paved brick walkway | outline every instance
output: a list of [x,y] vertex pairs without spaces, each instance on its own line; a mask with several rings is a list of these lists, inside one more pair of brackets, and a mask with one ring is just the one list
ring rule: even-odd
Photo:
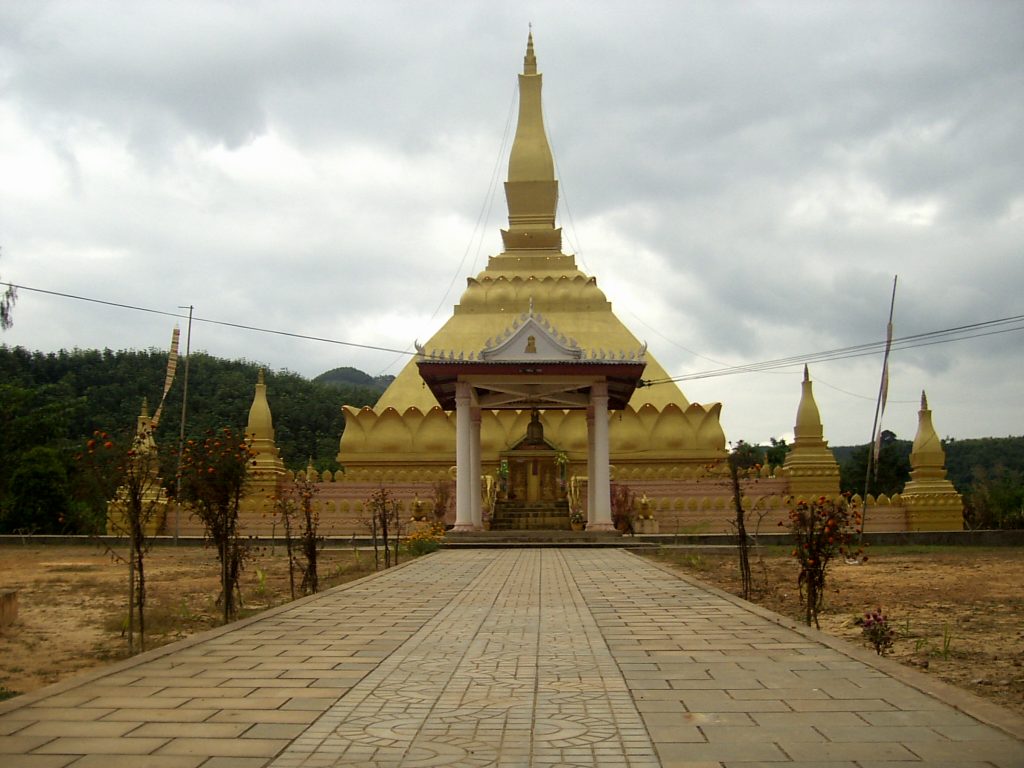
[[620,550],[444,551],[428,558],[0,705],[0,766],[207,768],[322,768],[329,766],[665,766],[693,768],[769,765],[880,768],[891,766],[1024,767],[1024,719],[822,635],[791,627],[776,616],[686,580]]

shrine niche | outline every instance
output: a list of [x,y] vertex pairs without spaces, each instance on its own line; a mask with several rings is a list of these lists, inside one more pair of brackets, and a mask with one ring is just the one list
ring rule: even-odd
[[566,454],[544,438],[544,431],[539,412],[534,408],[525,436],[510,449],[500,454],[500,460],[507,469],[507,487],[505,491],[508,500],[532,502],[561,500],[565,497],[565,479]]

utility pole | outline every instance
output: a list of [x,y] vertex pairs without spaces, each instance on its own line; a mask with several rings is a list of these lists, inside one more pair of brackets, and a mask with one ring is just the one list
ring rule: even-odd
[[[179,542],[181,509],[181,487],[182,483],[181,470],[182,455],[185,436],[189,374],[190,352],[190,341],[193,311],[194,307],[189,304],[189,310],[186,343],[184,379],[178,449],[178,462],[176,474],[176,492],[175,501],[176,509],[175,520],[174,543],[177,547]],[[178,308],[185,309],[184,305]]]

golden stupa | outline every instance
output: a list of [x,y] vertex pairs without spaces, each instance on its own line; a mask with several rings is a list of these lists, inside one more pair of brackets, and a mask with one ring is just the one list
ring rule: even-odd
[[[551,325],[586,349],[600,350],[605,358],[643,346],[616,316],[595,278],[580,271],[573,255],[562,252],[561,230],[556,225],[558,190],[552,154],[544,127],[541,98],[542,76],[538,71],[531,32],[519,81],[519,112],[505,186],[509,226],[501,232],[503,248],[476,277],[471,277],[449,321],[421,347],[430,355],[436,349],[456,356],[478,354],[524,313],[541,314]],[[346,423],[338,455],[346,481],[422,482],[446,476],[455,459],[455,416],[442,410],[421,378],[414,359],[408,363],[372,408],[344,407]],[[609,425],[611,461],[619,478],[670,479],[687,468],[721,459],[725,454],[725,436],[719,423],[720,403],[705,406],[689,402],[674,382],[638,388],[625,409],[614,414]],[[532,414],[528,412],[486,411],[482,416],[481,453],[484,470],[497,465],[499,455],[523,439]],[[540,414],[547,440],[577,467],[585,463],[588,445],[584,412],[547,409]],[[666,370],[647,352],[645,380],[668,380]]]

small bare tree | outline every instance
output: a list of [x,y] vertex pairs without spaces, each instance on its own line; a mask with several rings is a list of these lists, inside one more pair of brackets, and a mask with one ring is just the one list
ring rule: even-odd
[[735,512],[734,526],[736,530],[742,595],[743,599],[749,599],[752,591],[752,579],[749,556],[750,538],[747,533],[746,520],[747,511],[744,507],[740,480],[754,474],[760,467],[761,454],[756,446],[750,445],[739,439],[727,458],[731,491]]
[[318,555],[323,543],[323,538],[319,533],[319,513],[314,500],[319,491],[318,486],[300,474],[284,490],[275,505],[275,514],[280,517],[284,528],[289,565],[289,581],[292,600],[296,597],[295,580],[294,575],[296,571],[302,574],[300,589],[305,596],[319,591],[318,569]]
[[442,524],[445,520],[451,504],[453,494],[452,491],[452,482],[449,480],[439,480],[434,483],[432,487],[433,497],[433,512],[435,519]]
[[133,653],[137,619],[139,650],[145,650],[145,610],[147,594],[145,558],[151,546],[153,530],[161,508],[166,502],[159,475],[159,458],[145,406],[136,433],[119,439],[99,430],[87,441],[84,451],[77,455],[83,466],[83,480],[90,488],[90,496],[105,507],[109,531],[127,539],[129,548],[127,558],[107,545],[107,550],[111,557],[128,565],[128,614],[126,628],[129,650]]
[[378,548],[379,542],[383,550],[384,568],[390,568],[392,564],[392,554],[389,537],[390,533],[395,533],[394,558],[396,565],[398,558],[398,545],[400,538],[400,520],[399,503],[389,491],[381,486],[366,502],[366,507],[370,514],[369,520],[365,521],[372,534],[376,569],[380,569],[380,554]]
[[622,533],[631,535],[635,534],[634,523],[634,517],[636,501],[636,495],[628,485],[613,482],[610,486],[610,502],[613,526]]

